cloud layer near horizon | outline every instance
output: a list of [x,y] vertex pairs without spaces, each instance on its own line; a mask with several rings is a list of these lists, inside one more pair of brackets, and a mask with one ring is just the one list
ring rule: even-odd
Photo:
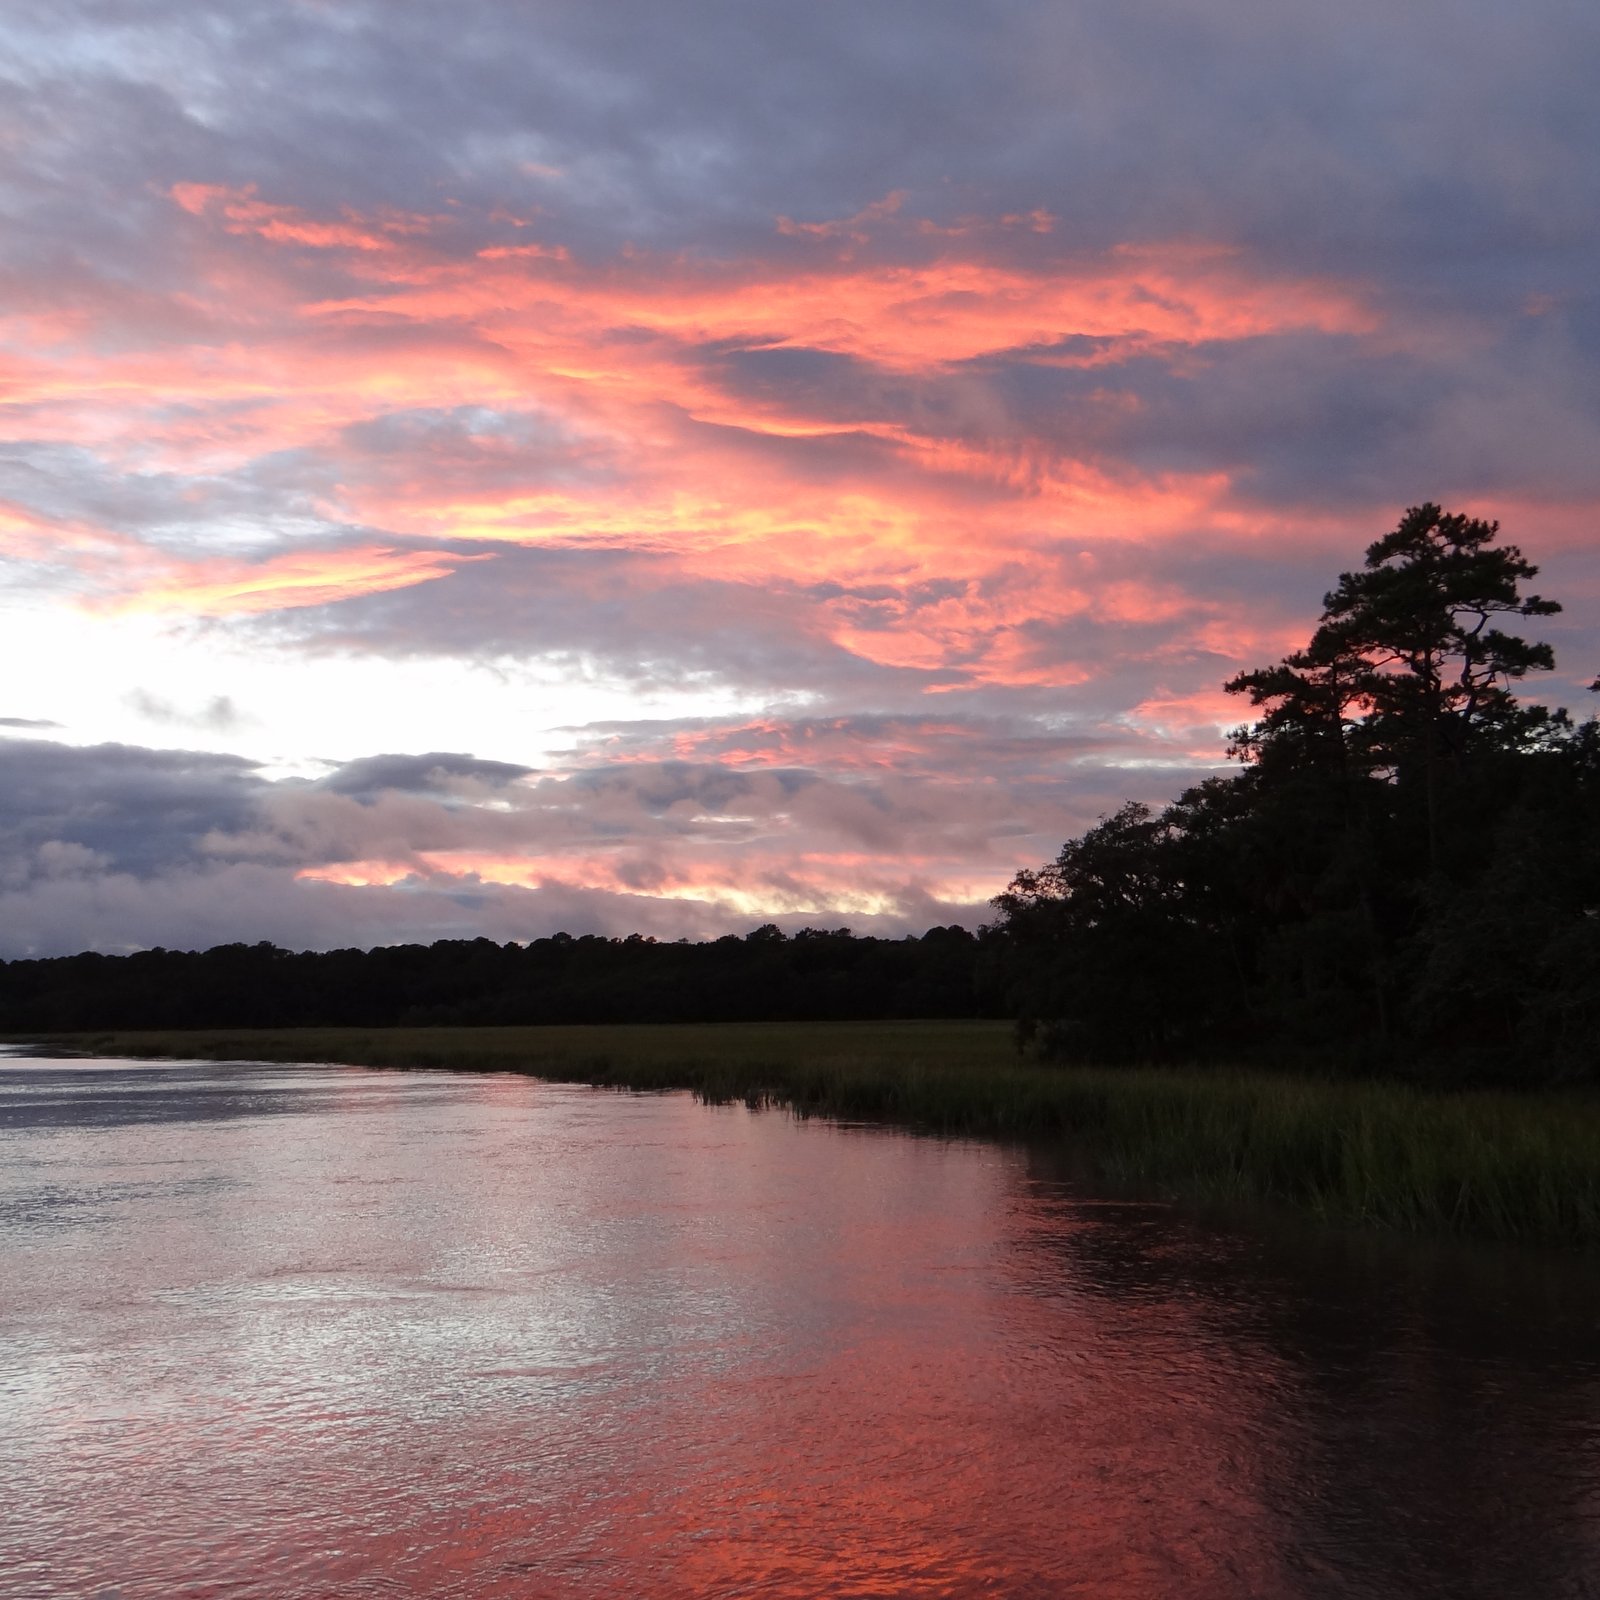
[[[1225,676],[1298,644],[1334,574],[1421,498],[1500,517],[1570,609],[1551,629],[1565,675],[1544,697],[1574,703],[1597,664],[1600,245],[1600,22],[1577,5],[1184,6],[682,4],[22,3],[3,18],[0,555],[11,595],[0,800],[7,816],[5,934],[12,952],[255,936],[301,944],[587,928],[697,934],[775,917],[905,929],[962,916],[1126,792],[1160,799],[1221,760]],[[93,827],[39,775],[74,772],[62,796],[103,786]]]

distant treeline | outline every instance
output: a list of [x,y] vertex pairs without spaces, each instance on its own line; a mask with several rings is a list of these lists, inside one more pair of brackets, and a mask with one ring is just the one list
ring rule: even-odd
[[1530,672],[1553,667],[1551,647],[1503,631],[1505,620],[1553,615],[1560,605],[1520,589],[1537,571],[1515,547],[1496,544],[1498,524],[1417,506],[1326,597],[1321,622],[1305,649],[1227,683],[1259,716],[1233,736],[1241,771],[1197,785],[1160,813],[1131,802],[1064,847],[1053,863],[1020,873],[997,903],[1014,1004],[1042,1054],[1085,1061],[1242,1059],[1408,1072],[1444,1082],[1542,1083],[1600,1078],[1600,724],[1515,700],[1511,689]]
[[0,1033],[65,1032],[108,1029],[350,1026],[954,1018],[1002,1015],[1003,980],[987,942],[958,926],[935,927],[922,936],[897,940],[855,936],[848,930],[803,930],[790,937],[771,924],[746,935],[696,943],[559,934],[520,945],[479,939],[295,954],[268,944],[231,944],[196,953],[158,949],[121,956],[96,954],[0,963]]

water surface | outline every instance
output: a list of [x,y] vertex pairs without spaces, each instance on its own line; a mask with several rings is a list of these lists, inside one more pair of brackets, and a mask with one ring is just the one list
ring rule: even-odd
[[1217,1220],[1085,1194],[1046,1153],[699,1106],[683,1095],[628,1096],[501,1075],[16,1059],[0,1063],[0,1595],[21,1597],[628,1596],[1089,1596],[1120,1600],[1447,1596],[1454,1600],[1600,1598],[1600,1289],[1585,1257],[1414,1243]]

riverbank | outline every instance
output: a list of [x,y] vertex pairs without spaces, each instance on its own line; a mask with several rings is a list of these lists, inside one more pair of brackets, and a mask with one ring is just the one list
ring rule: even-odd
[[59,1035],[49,1042],[99,1054],[341,1063],[382,1067],[524,1072],[556,1080],[638,1090],[688,1089],[707,1102],[782,1107],[800,1115],[890,1121],[942,1134],[1067,1140],[1095,1172],[1110,1180],[1200,1200],[1261,1202],[1295,1206],[1337,1223],[1600,1246],[1600,1098],[1590,1094],[1433,1093],[1394,1083],[1330,1081],[1237,1069],[1059,1068],[1017,1060],[1005,1022],[908,1022],[503,1028],[253,1030]]

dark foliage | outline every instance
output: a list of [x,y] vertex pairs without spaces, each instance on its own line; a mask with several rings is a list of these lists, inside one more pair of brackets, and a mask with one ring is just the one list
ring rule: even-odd
[[1066,846],[1051,865],[1021,873],[995,902],[1022,1034],[1048,1054],[1087,1059],[1204,1059],[1256,1054],[1354,1069],[1400,1067],[1442,1080],[1531,1082],[1595,1076],[1600,1048],[1600,726],[1515,700],[1512,686],[1554,663],[1550,648],[1501,631],[1499,620],[1548,616],[1560,606],[1519,590],[1537,571],[1514,546],[1496,544],[1497,524],[1445,513],[1432,504],[1410,509],[1393,533],[1369,547],[1362,570],[1341,575],[1308,647],[1225,686],[1249,698],[1259,719],[1233,736],[1242,771],[1198,786],[1160,814],[1130,803]]
[[770,925],[749,935],[696,944],[558,934],[523,945],[480,940],[295,954],[268,944],[222,946],[202,952],[155,950],[120,957],[95,954],[0,963],[0,1032],[60,1032],[100,1029],[865,1019],[996,1015],[998,984],[986,980],[985,943],[954,925],[898,941],[807,929],[789,938]]

